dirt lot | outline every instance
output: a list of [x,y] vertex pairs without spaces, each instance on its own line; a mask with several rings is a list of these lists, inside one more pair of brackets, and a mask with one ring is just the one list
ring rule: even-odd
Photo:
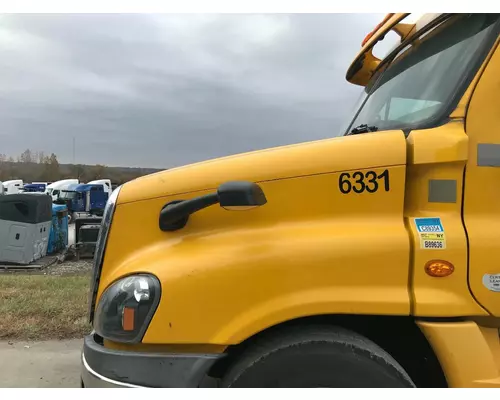
[[62,387],[66,388],[71,387],[75,388],[80,387],[80,354],[83,342],[80,338],[71,340],[35,342],[25,341],[0,341],[0,359],[4,361],[0,363],[0,387],[20,388],[25,387],[35,388],[50,387]]

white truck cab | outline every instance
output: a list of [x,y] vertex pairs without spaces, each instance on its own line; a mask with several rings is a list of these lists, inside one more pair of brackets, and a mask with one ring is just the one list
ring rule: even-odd
[[18,193],[23,190],[24,186],[23,181],[24,180],[18,179],[14,180],[11,180],[3,181],[3,190],[4,194],[14,194]]
[[104,187],[104,191],[108,193],[108,195],[110,195],[112,191],[112,187],[111,180],[109,179],[101,179],[97,180],[94,180],[86,183],[89,184],[102,184]]
[[64,190],[68,189],[71,185],[79,184],[79,180],[77,179],[63,179],[65,180],[60,180],[47,185],[45,192],[47,194],[52,196],[52,201],[54,201],[58,199],[61,191]]

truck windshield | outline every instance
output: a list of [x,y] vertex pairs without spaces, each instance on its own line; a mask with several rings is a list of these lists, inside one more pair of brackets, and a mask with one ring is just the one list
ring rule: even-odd
[[64,191],[64,190],[60,192],[59,198],[62,199],[76,199],[77,197],[77,192],[73,191]]
[[450,108],[467,87],[463,84],[471,79],[485,55],[484,49],[489,50],[498,36],[498,14],[463,14],[453,17],[427,32],[399,52],[393,60],[376,73],[364,90],[360,101],[361,105],[345,134],[392,129],[412,129],[431,125],[449,114]]

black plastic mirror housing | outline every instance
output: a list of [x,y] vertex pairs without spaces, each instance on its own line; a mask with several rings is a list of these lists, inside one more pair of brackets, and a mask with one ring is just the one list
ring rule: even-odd
[[267,200],[264,193],[259,185],[253,182],[241,181],[232,181],[220,185],[217,191],[219,202],[221,207],[235,209],[241,208],[246,209],[261,206],[266,204]]

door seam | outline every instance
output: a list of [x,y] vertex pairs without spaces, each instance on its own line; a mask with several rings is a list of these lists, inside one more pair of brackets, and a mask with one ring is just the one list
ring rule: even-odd
[[466,241],[466,254],[467,276],[467,285],[469,292],[471,296],[479,307],[481,308],[490,315],[494,315],[480,303],[476,297],[470,285],[470,247],[469,236],[465,222],[465,215],[464,211],[465,205],[465,195],[466,175],[467,165],[465,165],[463,170],[462,189],[461,217],[461,220],[465,235]]

